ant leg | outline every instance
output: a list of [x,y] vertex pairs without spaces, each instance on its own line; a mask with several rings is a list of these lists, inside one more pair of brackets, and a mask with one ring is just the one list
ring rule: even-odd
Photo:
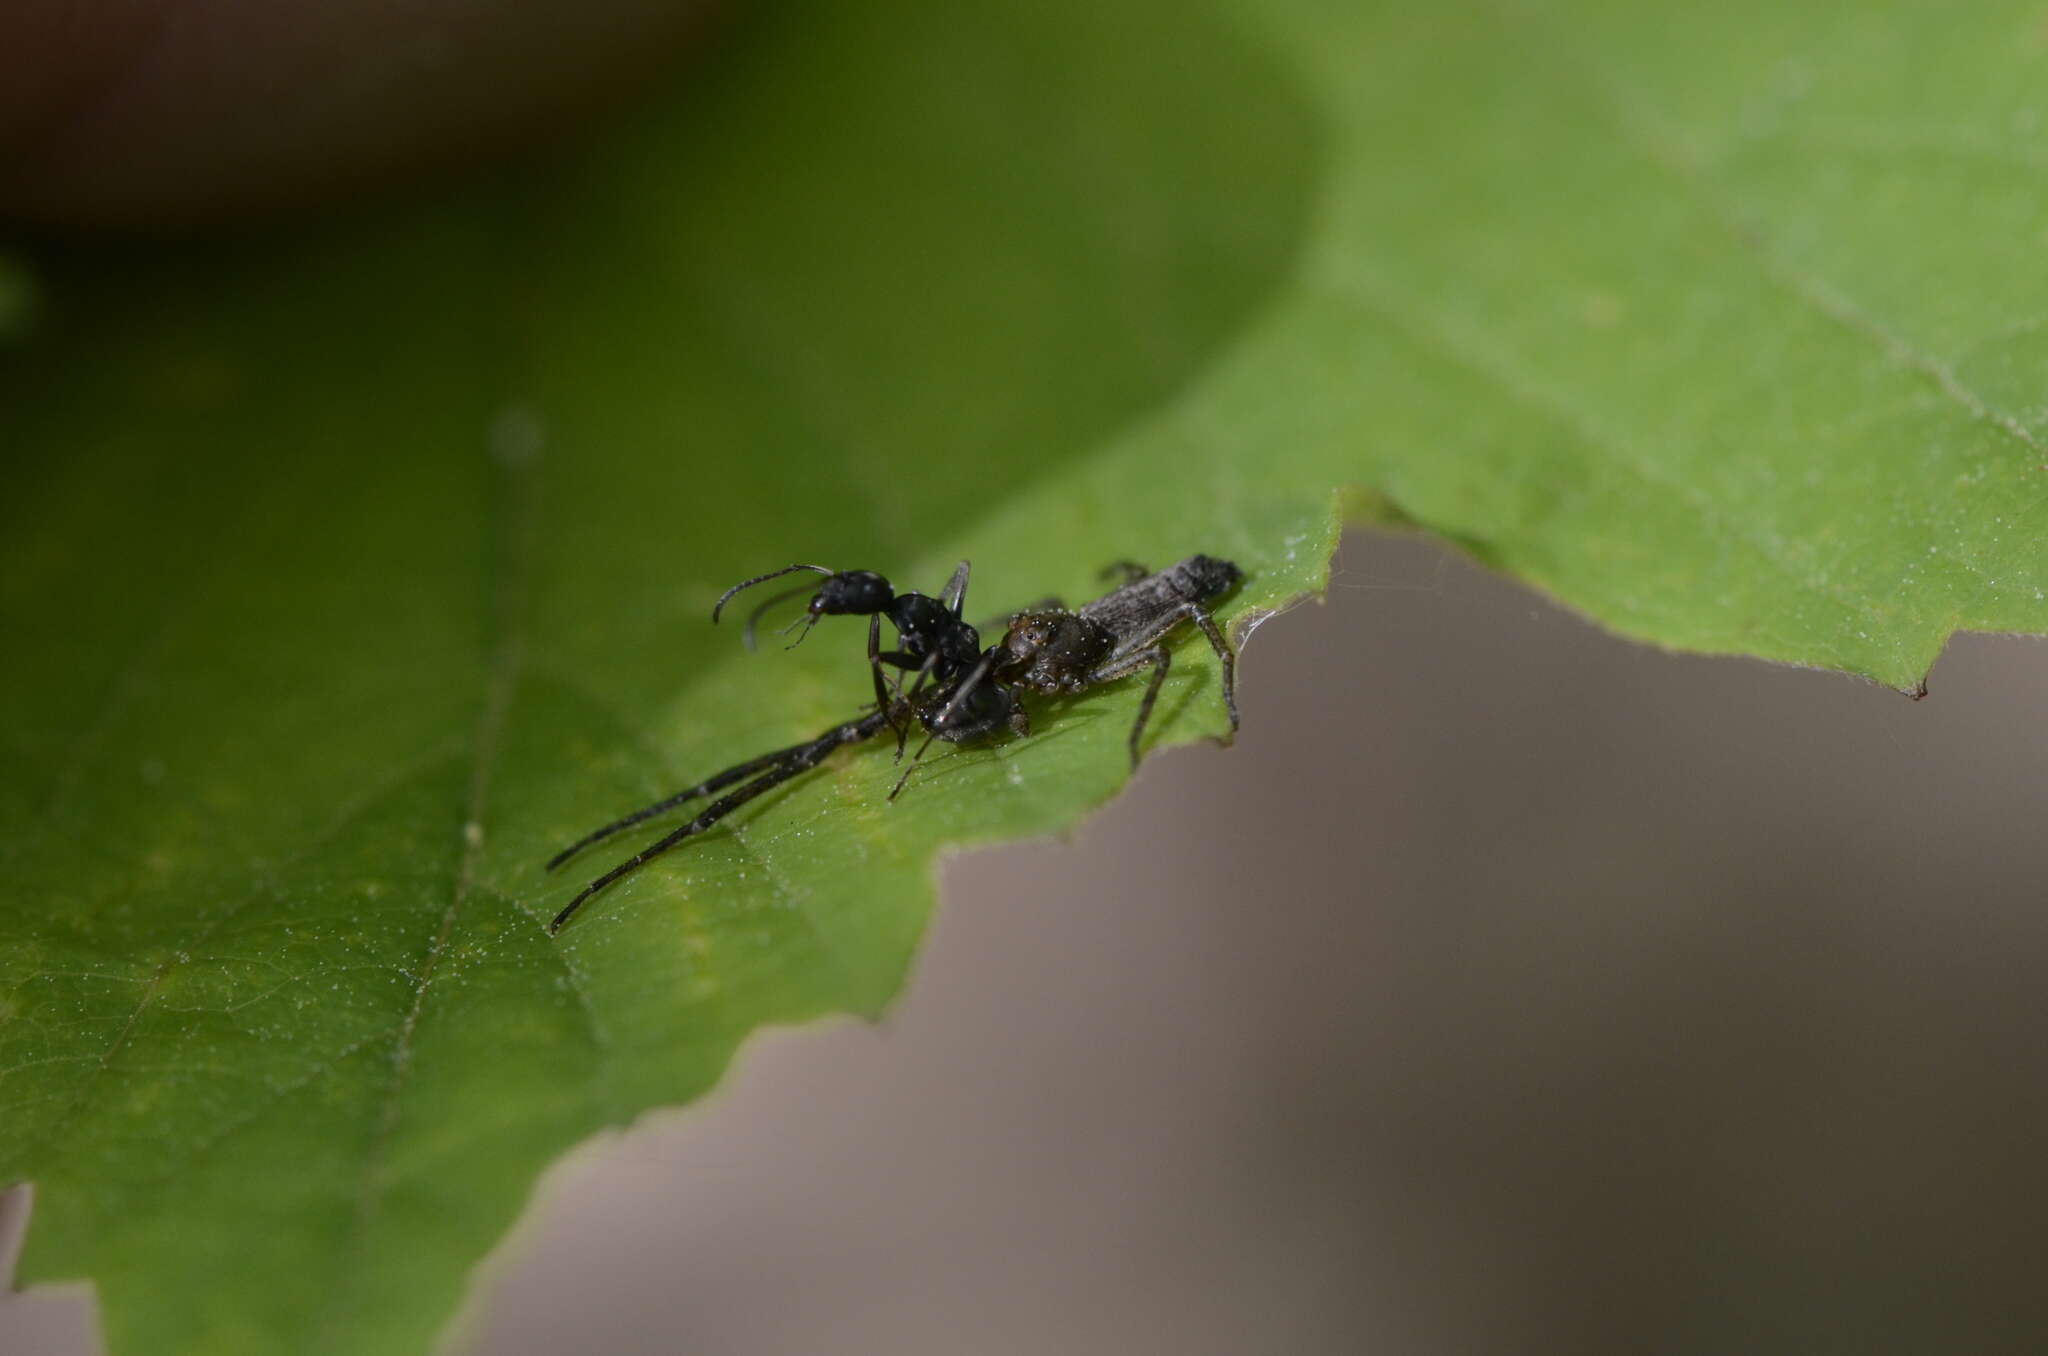
[[910,765],[906,767],[886,799],[892,803],[904,788],[909,778],[936,737],[936,732],[928,735],[912,759]]
[[[877,711],[889,712],[891,702],[884,680],[880,648],[880,613],[870,614],[867,642],[867,656],[870,668]],[[900,749],[907,733],[890,718],[889,724],[896,737]]]
[[779,752],[748,766],[757,767],[773,762],[766,772],[708,806],[701,814],[589,883],[559,911],[549,925],[550,935],[559,931],[588,898],[689,838],[712,827],[735,809],[819,764],[833,749],[871,737],[889,723],[889,711],[877,711],[829,730],[810,741]]
[[[936,652],[927,656],[917,671],[908,688],[907,696],[913,698],[917,695],[938,664],[940,657]],[[905,746],[906,736],[914,717],[907,717],[903,726],[899,728],[895,761],[901,762]]]
[[812,740],[768,753],[726,769],[703,782],[665,798],[612,822],[586,835],[549,859],[545,869],[552,871],[587,847],[687,801],[710,794],[756,773],[806,748]]
[[[887,798],[891,803],[904,788],[916,766],[937,736],[935,732],[928,736],[889,794]],[[1006,719],[1007,728],[1015,737],[1026,738],[1031,734],[1031,726],[1028,714],[1021,706],[1014,706]]]
[[[920,661],[901,651],[888,651],[876,655],[877,662],[912,672],[912,679],[907,690],[900,678],[895,683],[896,697],[915,696],[925,681],[935,670],[940,658],[935,652]],[[897,735],[896,761],[901,761],[907,735],[915,718],[911,716],[901,723],[891,720],[891,727]]]
[[[999,651],[991,650],[982,657],[968,674],[955,685],[943,706],[927,723],[930,732],[887,797],[892,802],[903,789],[912,772],[941,731],[952,718],[960,703],[985,680],[994,667]],[[921,672],[917,683],[921,684],[925,674]],[[917,691],[914,684],[911,692]]]

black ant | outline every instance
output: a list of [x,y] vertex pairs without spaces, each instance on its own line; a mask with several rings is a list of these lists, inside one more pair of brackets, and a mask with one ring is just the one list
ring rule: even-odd
[[[554,916],[548,931],[557,932],[588,898],[681,842],[714,826],[736,808],[821,763],[834,749],[871,738],[886,727],[897,732],[901,757],[903,733],[913,722],[927,729],[927,739],[888,796],[893,802],[933,739],[967,744],[1006,729],[1022,737],[1031,728],[1017,697],[1023,690],[1066,696],[1149,668],[1153,671],[1127,743],[1134,769],[1138,763],[1141,737],[1171,663],[1162,640],[1186,621],[1201,628],[1220,660],[1220,684],[1232,734],[1238,727],[1233,653],[1205,605],[1232,589],[1243,576],[1233,563],[1197,554],[1155,575],[1127,562],[1116,567],[1125,583],[1076,611],[1049,600],[1012,616],[1001,642],[977,653],[978,632],[961,618],[969,566],[963,561],[938,600],[916,593],[896,594],[885,578],[870,571],[833,572],[817,566],[795,565],[745,581],[719,597],[713,616],[741,589],[804,569],[827,576],[807,607],[803,635],[821,615],[869,615],[868,655],[876,692],[876,707],[809,740],[758,756],[590,833],[548,861],[552,871],[582,849],[682,803],[743,782],[684,824],[586,885]],[[900,651],[879,651],[879,620],[886,615],[896,626]],[[911,683],[884,684],[883,664],[917,674]]]
[[[976,628],[962,618],[970,566],[963,560],[937,598],[914,592],[895,593],[886,577],[868,570],[835,572],[817,565],[795,564],[748,579],[727,589],[715,603],[711,618],[716,624],[726,603],[742,591],[769,580],[804,570],[826,576],[793,626],[803,627],[790,649],[803,640],[822,615],[868,615],[867,651],[877,709],[887,711],[893,699],[883,675],[884,664],[916,674],[913,687],[932,677],[944,685],[979,660],[981,643]],[[742,636],[751,649],[756,622],[766,610],[804,590],[800,588],[775,595],[758,606],[748,619]],[[886,616],[897,632],[898,650],[880,650],[880,622]],[[892,717],[888,722],[896,732],[900,757],[905,726]],[[894,696],[904,693],[899,679]]]

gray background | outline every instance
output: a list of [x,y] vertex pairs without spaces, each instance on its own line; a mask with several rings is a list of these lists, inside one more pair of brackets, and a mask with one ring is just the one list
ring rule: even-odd
[[[1243,662],[1245,728],[1236,748],[1167,752],[1072,839],[977,853],[946,865],[942,908],[906,998],[882,1028],[839,1024],[757,1037],[715,1098],[588,1147],[549,1175],[525,1226],[494,1258],[455,1347],[466,1353],[1015,1353],[1942,1352],[2040,1349],[2048,1332],[2048,1018],[2040,977],[2047,954],[2048,654],[2038,641],[1963,636],[1937,666],[1926,702],[1828,674],[1659,654],[1618,641],[1423,541],[1359,537],[1346,545],[1327,607],[1304,606],[1260,629]],[[91,1307],[77,1288],[0,1299],[0,1353],[92,1351]]]

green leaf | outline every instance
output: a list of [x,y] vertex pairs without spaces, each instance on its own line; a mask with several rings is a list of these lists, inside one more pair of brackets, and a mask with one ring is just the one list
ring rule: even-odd
[[[866,685],[857,625],[826,625],[798,651],[747,654],[705,615],[724,584],[796,558],[872,568],[929,590],[970,557],[975,611],[1091,594],[1105,562],[1219,553],[1250,573],[1223,613],[1239,625],[1323,581],[1338,505],[1429,526],[1618,629],[1665,644],[1833,666],[1910,689],[1954,627],[2043,630],[2044,430],[2040,28],[2032,11],[1646,5],[1360,8],[1246,1],[1214,11],[1168,4],[794,7],[744,22],[710,74],[591,151],[294,239],[137,249],[43,247],[0,262],[4,723],[0,845],[12,899],[0,921],[0,1180],[39,1184],[21,1279],[91,1276],[117,1353],[422,1350],[546,1163],[587,1134],[705,1090],[755,1026],[886,1005],[930,909],[930,860],[947,846],[1058,829],[1120,785],[1135,684],[1040,708],[1032,739],[934,756],[896,804],[882,746],[850,753],[607,892],[557,941],[541,925],[608,853],[549,877],[540,862],[595,823],[849,714]],[[1154,746],[1221,730],[1212,663],[1199,643],[1179,650]]]

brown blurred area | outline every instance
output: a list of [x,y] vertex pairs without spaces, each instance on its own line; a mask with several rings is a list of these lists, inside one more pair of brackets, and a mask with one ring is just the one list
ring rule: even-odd
[[[1984,1352],[2038,1350],[2048,1319],[2043,1283],[2048,1012],[2044,1010],[2048,657],[2038,641],[1962,636],[1939,664],[1924,703],[1834,675],[1656,653],[1614,639],[1428,543],[1366,536],[1347,544],[1327,607],[1303,607],[1261,628],[1243,663],[1245,729],[1236,748],[1172,751],[1073,838],[963,856],[943,870],[943,906],[906,998],[883,1027],[840,1024],[758,1037],[711,1101],[590,1146],[551,1173],[525,1228],[501,1250],[452,1350],[478,1356],[554,1353],[1085,1353]],[[0,1299],[0,1350],[58,1355],[91,1350],[90,1308],[75,1290]]]
[[38,0],[9,0],[0,6],[0,219],[96,229],[179,230],[225,225],[238,230],[513,147],[580,130],[589,111],[621,102],[692,49],[722,0],[492,0]]

